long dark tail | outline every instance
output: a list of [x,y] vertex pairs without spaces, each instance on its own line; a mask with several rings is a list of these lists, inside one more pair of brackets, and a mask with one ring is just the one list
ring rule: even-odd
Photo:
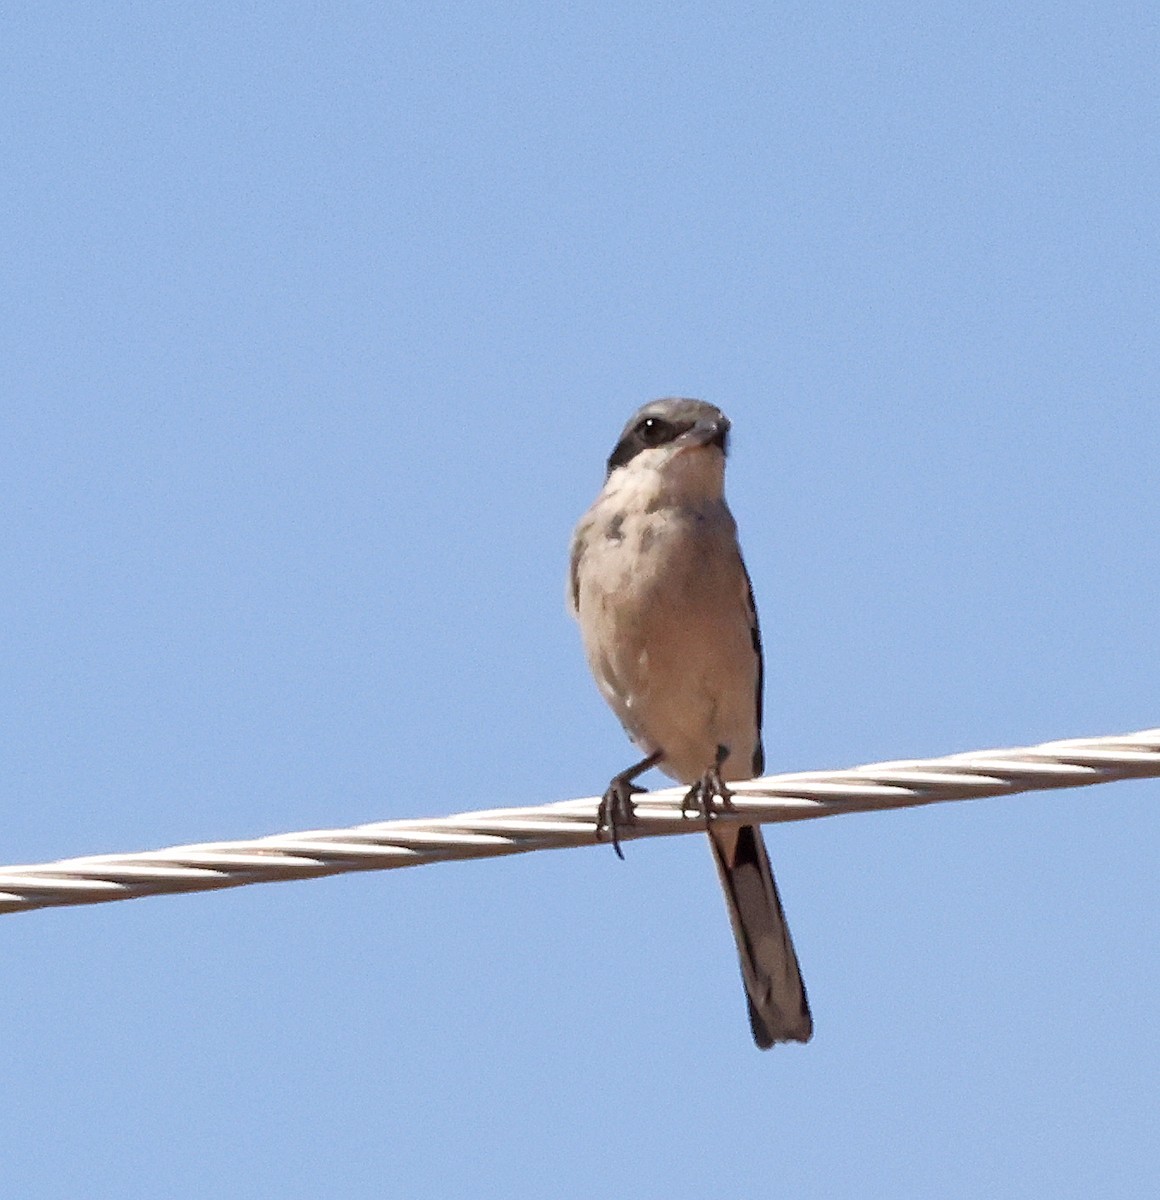
[[759,1048],[766,1049],[779,1042],[794,1041],[807,1042],[813,1034],[813,1024],[795,950],[775,884],[761,831],[756,826],[721,826],[711,827],[709,838],[720,877],[739,954],[753,1036]]

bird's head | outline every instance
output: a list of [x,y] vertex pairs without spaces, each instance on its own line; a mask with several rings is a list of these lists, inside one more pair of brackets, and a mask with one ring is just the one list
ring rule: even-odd
[[649,480],[663,491],[677,494],[688,500],[717,500],[723,495],[724,469],[730,426],[728,418],[716,407],[701,400],[682,398],[665,398],[650,402],[637,411],[626,425],[608,461],[606,487]]

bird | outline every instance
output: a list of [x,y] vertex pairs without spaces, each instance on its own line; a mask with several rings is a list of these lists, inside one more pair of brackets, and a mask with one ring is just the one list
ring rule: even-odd
[[730,806],[729,782],[762,774],[763,650],[752,585],[740,551],[736,524],[724,495],[724,475],[731,423],[721,410],[704,400],[670,397],[648,402],[629,419],[609,457],[603,489],[575,528],[571,543],[568,598],[597,687],[644,758],[613,776],[599,806],[597,833],[607,831],[620,858],[619,831],[634,821],[632,797],[645,790],[634,781],[652,766],[689,788],[682,811],[691,806],[704,816],[737,947],[753,1039],[762,1050],[782,1042],[808,1042],[814,1027],[800,968],[759,826],[712,820],[717,805]]

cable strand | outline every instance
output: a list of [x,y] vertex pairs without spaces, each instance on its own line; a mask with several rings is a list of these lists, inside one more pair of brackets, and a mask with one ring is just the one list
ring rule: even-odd
[[[202,843],[140,853],[93,855],[48,863],[0,868],[0,913],[226,888],[275,881],[314,878],[355,871],[380,870],[596,844],[596,796],[533,807],[494,809],[436,818],[383,821],[344,829],[310,830],[249,840]],[[1130,734],[1058,740],[1030,747],[960,753],[934,759],[893,761],[831,771],[796,772],[731,783],[732,806],[714,815],[714,821],[781,822],[1126,780],[1160,776],[1160,727]],[[689,833],[705,829],[704,817],[691,817],[681,809],[686,789],[676,786],[636,796],[636,822],[620,831],[622,840]]]

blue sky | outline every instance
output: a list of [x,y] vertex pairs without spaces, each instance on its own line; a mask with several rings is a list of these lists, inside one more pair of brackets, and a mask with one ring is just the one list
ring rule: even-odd
[[[0,794],[6,863],[593,795],[633,753],[593,687],[563,601],[568,538],[624,419],[644,399],[679,393],[713,400],[735,423],[729,486],[766,632],[769,768],[803,770],[1158,725],[1159,25],[1152,5],[436,4],[62,5],[11,7],[0,28],[3,437],[0,441]],[[1160,783],[1141,783],[771,827],[767,836],[814,1006],[815,1041],[761,1055],[750,1043],[731,939],[703,838],[634,843],[623,865],[605,848],[0,918],[5,987],[0,992],[0,1194],[31,1200],[141,1196],[1153,1196],[1157,1187]]]

